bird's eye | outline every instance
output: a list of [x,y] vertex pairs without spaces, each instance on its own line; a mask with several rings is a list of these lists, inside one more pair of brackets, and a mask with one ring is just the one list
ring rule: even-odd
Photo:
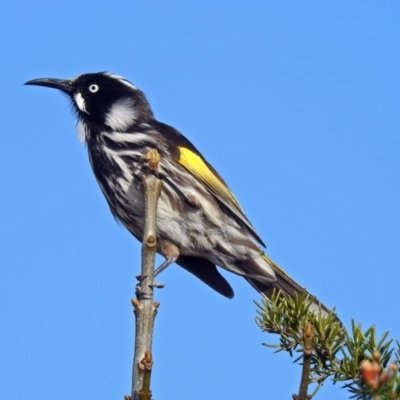
[[99,89],[99,86],[96,84],[91,84],[89,87],[89,91],[92,93],[96,93]]

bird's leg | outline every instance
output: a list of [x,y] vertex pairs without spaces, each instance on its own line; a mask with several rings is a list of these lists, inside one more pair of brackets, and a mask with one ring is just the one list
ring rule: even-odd
[[154,276],[156,276],[164,270],[178,259],[179,255],[180,255],[179,250],[176,245],[172,244],[173,243],[163,241],[160,247],[161,247],[160,251],[162,255],[166,258],[164,262],[154,271]]

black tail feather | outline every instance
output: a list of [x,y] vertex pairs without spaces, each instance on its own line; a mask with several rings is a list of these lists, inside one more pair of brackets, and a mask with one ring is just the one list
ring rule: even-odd
[[232,288],[225,278],[220,274],[215,265],[211,262],[205,259],[196,257],[180,256],[176,262],[179,265],[191,273],[222,295],[228,298],[234,298],[234,292]]
[[296,295],[300,297],[306,295],[314,299],[310,309],[312,311],[317,312],[320,307],[325,316],[330,313],[330,309],[322,303],[314,296],[309,293],[306,289],[302,287],[288,275],[265,254],[263,252],[262,257],[269,265],[274,271],[276,276],[276,280],[270,284],[263,283],[253,279],[246,278],[253,287],[259,292],[270,298],[274,290],[278,290],[282,291],[285,295],[292,296]]

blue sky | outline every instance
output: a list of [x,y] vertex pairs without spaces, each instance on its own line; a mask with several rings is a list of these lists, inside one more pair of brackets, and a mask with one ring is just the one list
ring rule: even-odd
[[[376,323],[379,333],[389,329],[392,337],[400,338],[398,306],[400,214],[399,161],[400,146],[399,77],[400,2],[396,1],[223,1],[70,1],[2,2],[0,16],[2,141],[0,229],[1,243],[0,291],[0,399],[119,399],[130,390],[133,326],[131,299],[140,263],[140,245],[114,222],[90,169],[86,151],[76,140],[73,118],[64,97],[55,91],[21,85],[27,80],[42,77],[71,77],[85,72],[114,71],[131,80],[146,93],[158,119],[174,126],[189,137],[227,181],[268,247],[267,253],[328,306],[335,306],[347,327],[352,317],[368,326]],[[156,400],[245,399],[289,399],[297,389],[300,370],[286,354],[275,354],[260,344],[277,338],[261,333],[254,323],[256,292],[241,278],[225,273],[237,293],[232,301],[219,296],[177,266],[173,265],[161,277],[166,287],[155,294],[161,304],[155,325],[153,391]],[[327,383],[316,399],[347,399],[348,393]]]

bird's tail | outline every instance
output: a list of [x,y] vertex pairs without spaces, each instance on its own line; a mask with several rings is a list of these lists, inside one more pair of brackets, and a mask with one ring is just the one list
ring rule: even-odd
[[254,288],[259,292],[270,298],[275,290],[281,290],[285,295],[292,296],[296,295],[300,297],[304,295],[309,296],[310,299],[314,299],[310,307],[310,311],[318,313],[320,308],[323,316],[327,316],[330,312],[330,310],[314,296],[313,296],[296,282],[281,268],[277,265],[264,253],[262,253],[262,259],[274,270],[276,277],[276,281],[270,283],[270,284],[261,282],[255,279],[245,277]]

